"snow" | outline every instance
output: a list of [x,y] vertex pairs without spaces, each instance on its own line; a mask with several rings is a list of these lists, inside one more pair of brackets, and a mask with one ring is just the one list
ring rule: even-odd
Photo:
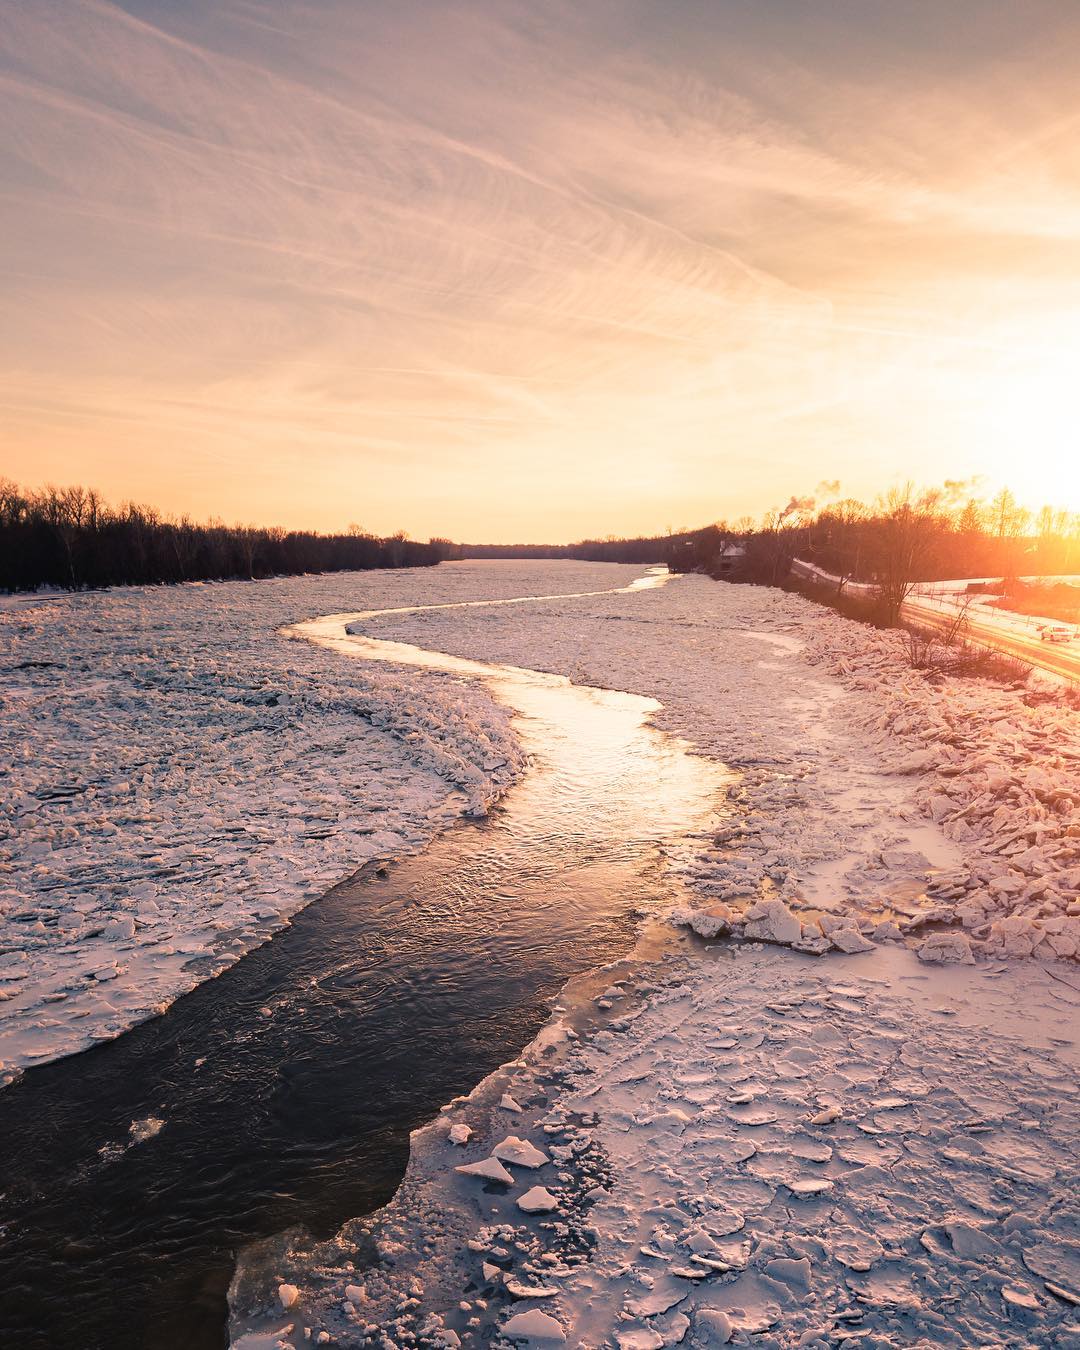
[[[1073,1147],[1080,1111],[1076,1090],[1075,1006],[1058,1004],[1056,982],[1032,966],[1023,978],[981,966],[953,979],[897,947],[827,961],[771,948],[743,947],[736,958],[685,950],[640,967],[626,987],[635,1015],[616,1032],[598,1025],[557,1051],[532,1049],[474,1094],[469,1107],[495,1127],[497,1092],[511,1084],[522,1101],[529,1137],[543,1136],[558,1159],[557,1210],[539,1209],[486,1193],[459,1198],[445,1188],[445,1147],[419,1138],[400,1203],[376,1218],[373,1232],[394,1263],[375,1269],[364,1323],[395,1339],[404,1324],[396,1308],[407,1272],[419,1320],[436,1313],[469,1344],[502,1344],[523,1300],[539,1297],[569,1343],[582,1346],[665,1345],[694,1336],[773,1337],[775,1346],[836,1342],[847,1330],[872,1344],[1071,1344],[1080,1287]],[[320,1250],[304,1275],[317,1302],[334,1269],[357,1250],[344,1236]],[[769,1109],[744,1120],[724,1105],[732,1086],[751,1082]]]
[[[362,624],[363,631],[465,657],[570,674],[575,681],[659,698],[664,705],[652,720],[741,772],[736,817],[693,862],[689,879],[698,895],[725,902],[778,899],[824,929],[818,913],[918,927],[931,916],[922,894],[994,953],[1074,957],[1080,950],[1080,841],[1071,833],[1080,803],[1080,736],[1076,712],[1053,698],[1026,701],[1017,691],[974,679],[928,679],[906,663],[903,635],[854,623],[793,595],[683,576],[660,590],[530,605],[526,611],[488,608],[391,616]],[[715,904],[697,907],[705,927],[722,932],[730,915]],[[872,928],[859,939],[847,921],[837,946],[850,950],[868,944]],[[762,659],[763,638],[776,655]],[[1001,926],[1016,915],[1025,925]]]
[[[921,583],[912,588],[903,604],[903,617],[916,623],[921,619],[943,618],[950,621],[965,621],[960,635],[975,645],[998,647],[1040,668],[1037,678],[1043,682],[1075,682],[1080,676],[1075,650],[1069,646],[1048,647],[1040,638],[1039,627],[1061,622],[1048,617],[1022,614],[998,606],[999,596],[987,593],[967,593],[968,580]],[[838,587],[841,578],[801,559],[792,563],[792,574],[824,582],[834,589]],[[875,585],[848,581],[844,585],[845,592],[869,597],[878,593]],[[1077,583],[1075,577],[1030,577],[1022,580]],[[970,579],[989,582],[994,578]]]
[[642,953],[568,988],[551,1023],[521,1056],[478,1086],[465,1104],[477,1159],[498,1150],[512,1109],[514,1140],[549,1156],[542,1187],[521,1176],[487,1189],[457,1175],[444,1123],[415,1135],[408,1171],[393,1204],[326,1243],[299,1252],[287,1272],[346,1344],[356,1321],[334,1319],[336,1271],[373,1243],[384,1259],[365,1271],[373,1344],[403,1343],[432,1319],[470,1345],[506,1346],[535,1335],[541,1309],[515,1310],[515,1300],[542,1296],[551,1333],[582,1347],[742,1344],[1074,1344],[1076,1333],[1074,1141],[1078,1124],[1075,946],[1080,853],[1077,716],[1067,706],[976,681],[929,679],[905,666],[899,635],[863,628],[791,595],[683,577],[656,591],[364,620],[361,631],[478,661],[505,662],[660,699],[654,722],[735,771],[719,829],[666,859],[687,887],[682,922],[714,939],[708,948],[682,928],[643,940]]
[[[482,812],[523,767],[507,713],[481,688],[448,674],[353,662],[280,634],[282,627],[326,612],[518,596],[536,585],[535,567],[478,563],[427,569],[34,597],[0,608],[0,763],[6,764],[0,824],[0,1079],[121,1033],[236,961],[286,923],[291,915],[369,860],[415,852],[461,811]],[[545,590],[585,591],[626,584],[642,574],[640,568],[558,563],[544,571]]]

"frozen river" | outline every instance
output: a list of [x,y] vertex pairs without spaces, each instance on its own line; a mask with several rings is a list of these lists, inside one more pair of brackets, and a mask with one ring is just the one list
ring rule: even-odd
[[354,614],[295,624],[291,635],[331,647],[341,661],[380,661],[442,670],[482,682],[513,714],[530,768],[487,817],[460,821],[423,852],[387,868],[373,864],[302,912],[269,942],[174,1004],[165,1015],[80,1055],[34,1069],[0,1095],[0,1130],[18,1166],[6,1175],[0,1273],[8,1292],[0,1318],[2,1337],[24,1347],[216,1347],[225,1343],[225,1293],[239,1248],[295,1224],[321,1235],[389,1200],[405,1167],[409,1132],[524,1046],[546,1018],[551,1001],[570,975],[626,952],[643,916],[679,900],[678,872],[664,863],[713,820],[729,778],[722,769],[646,723],[658,703],[638,696],[571,685],[564,677],[458,660],[345,632]]

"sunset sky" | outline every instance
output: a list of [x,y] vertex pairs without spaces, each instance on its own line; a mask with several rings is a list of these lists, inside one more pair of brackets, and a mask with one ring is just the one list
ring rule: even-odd
[[869,497],[897,482],[979,479],[986,494],[1007,480],[1025,501],[1080,507],[1080,11],[1077,0],[560,0],[424,3],[420,0],[132,0],[0,0],[0,472],[27,484],[80,482],[178,514],[331,529],[347,525],[500,542],[656,531],[761,511],[837,479],[843,494]]

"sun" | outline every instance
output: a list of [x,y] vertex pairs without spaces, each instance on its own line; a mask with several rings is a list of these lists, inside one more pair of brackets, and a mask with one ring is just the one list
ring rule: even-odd
[[1044,505],[1080,513],[1080,321],[1067,327],[1071,340],[1041,344],[1024,359],[986,383],[983,417],[987,477],[1011,488],[1018,500],[1035,510]]

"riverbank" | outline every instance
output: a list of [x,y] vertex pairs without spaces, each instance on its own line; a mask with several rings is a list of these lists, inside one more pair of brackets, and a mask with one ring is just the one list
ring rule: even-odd
[[[674,1345],[835,1346],[1074,1346],[1080,1271],[1076,1243],[1076,1006],[1046,972],[997,967],[929,969],[901,947],[820,960],[758,947],[688,951],[610,968],[568,991],[570,1005],[520,1057],[414,1137],[408,1175],[390,1207],[320,1246],[298,1241],[260,1253],[233,1290],[237,1305],[284,1286],[286,1303],[234,1343],[245,1350],[318,1341],[345,1346],[567,1345],[642,1350]],[[493,1157],[509,1179],[488,1181]],[[472,1131],[460,1147],[449,1131]]]
[[[1080,1272],[1074,1258],[1075,1030],[1080,984],[1066,958],[1076,912],[1075,713],[976,682],[931,683],[893,659],[892,640],[776,593],[686,578],[654,595],[539,605],[509,624],[497,610],[476,610],[451,626],[436,612],[364,622],[363,631],[466,657],[514,662],[660,698],[656,721],[739,771],[730,824],[683,866],[700,931],[812,943],[824,958],[752,943],[726,962],[685,947],[666,965],[613,974],[592,1005],[598,1022],[554,1027],[515,1064],[414,1141],[414,1161],[397,1202],[372,1220],[348,1226],[330,1246],[274,1254],[262,1272],[263,1298],[280,1281],[289,1309],[260,1322],[286,1344],[302,1344],[306,1329],[337,1344],[508,1345],[525,1341],[641,1349],[671,1344],[837,1345],[1073,1345]],[[451,1122],[475,1130],[461,1147],[445,1135]],[[483,1169],[503,1182],[454,1170],[494,1156]],[[1003,952],[1037,958],[1019,967],[994,959]]]

